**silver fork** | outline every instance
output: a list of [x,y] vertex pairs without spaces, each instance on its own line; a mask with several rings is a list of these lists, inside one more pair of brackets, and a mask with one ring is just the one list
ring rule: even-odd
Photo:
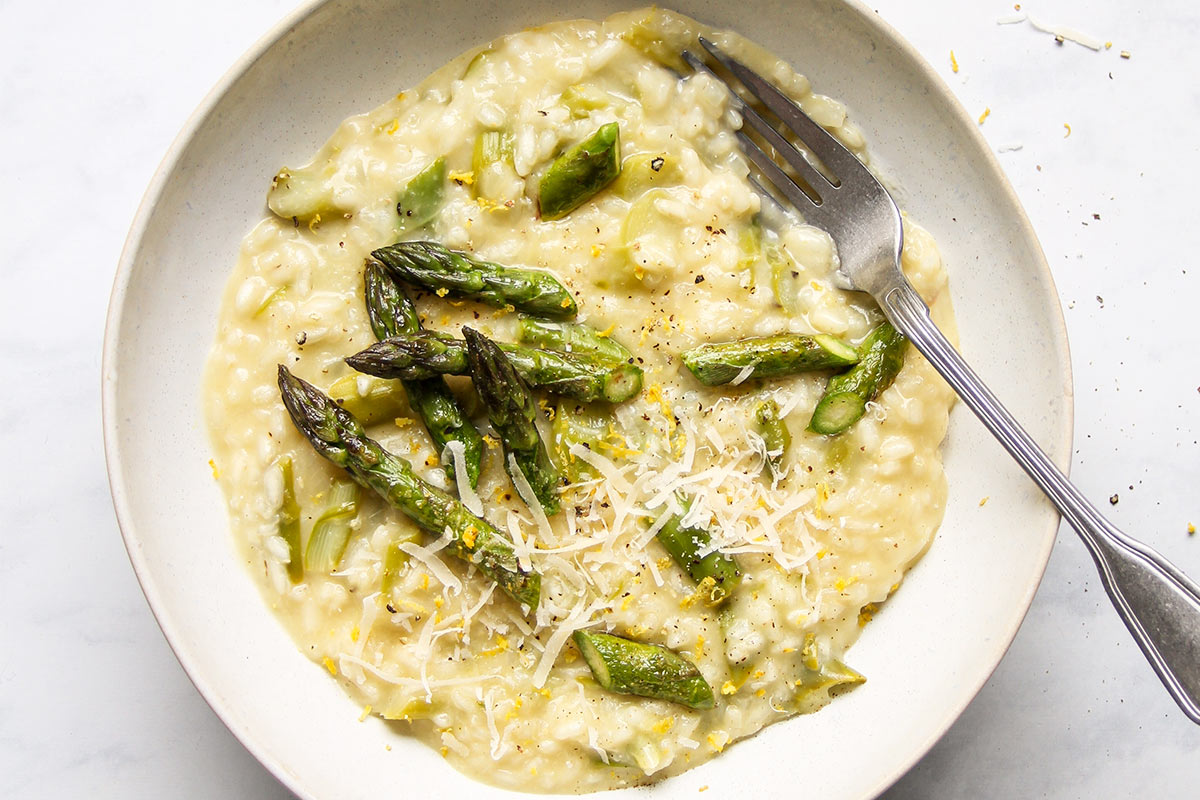
[[[768,122],[730,90],[742,118],[808,186],[801,187],[741,129],[737,133],[743,150],[766,178],[811,223],[826,230],[835,241],[840,257],[839,277],[847,288],[870,293],[894,327],[906,335],[1041,489],[1084,542],[1094,560],[1110,600],[1169,693],[1192,721],[1200,724],[1200,587],[1154,550],[1117,530],[1069,481],[983,383],[932,322],[929,309],[899,269],[903,237],[900,213],[891,197],[859,159],[766,80],[701,37],[700,44],[803,143],[825,168],[821,171]],[[726,83],[691,52],[682,55],[692,67]]]

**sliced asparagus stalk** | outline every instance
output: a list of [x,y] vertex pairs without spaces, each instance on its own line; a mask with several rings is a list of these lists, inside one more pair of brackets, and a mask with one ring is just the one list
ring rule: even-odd
[[435,219],[442,205],[444,197],[446,175],[445,158],[439,157],[410,180],[398,199],[397,206],[400,233],[406,233],[419,230]]
[[301,555],[300,509],[295,494],[293,459],[289,456],[282,456],[277,463],[282,475],[283,495],[277,518],[277,532],[286,544],[289,552],[289,561],[287,565],[287,574],[293,585],[303,579],[304,567]]
[[808,429],[816,433],[831,435],[844,432],[864,415],[867,404],[891,384],[903,365],[907,339],[886,322],[873,330],[860,346],[861,360],[851,369],[830,379],[824,394],[815,409]]
[[546,220],[560,219],[595,195],[617,177],[621,168],[618,123],[612,122],[602,126],[588,138],[568,149],[552,163],[540,180],[538,201],[541,217]]
[[358,373],[354,373],[341,377],[331,385],[328,391],[329,396],[340,406],[355,416],[365,425],[371,425],[396,418],[405,407],[405,394],[402,387],[398,382]]
[[801,669],[799,678],[794,683],[796,690],[794,698],[798,710],[802,713],[810,713],[825,705],[833,695],[846,691],[865,682],[865,677],[836,658],[821,659],[819,655],[815,635],[808,633],[801,649]]
[[329,573],[339,567],[348,544],[351,532],[351,523],[358,512],[358,485],[351,481],[336,481],[331,491],[328,505],[315,522],[305,552],[304,565],[307,570],[322,573]]
[[646,191],[657,186],[670,186],[679,183],[682,178],[679,160],[675,155],[664,152],[640,153],[629,156],[622,161],[620,174],[612,186],[612,190],[624,199],[632,200]]
[[[429,433],[439,458],[449,442],[458,441],[463,443],[467,477],[472,489],[478,486],[483,450],[483,439],[442,377],[431,377],[401,381],[411,408],[421,419]],[[381,339],[402,334],[415,334],[421,330],[419,317],[411,301],[382,264],[369,258],[365,270],[365,294],[368,316],[375,335]],[[455,479],[453,463],[444,463],[443,467],[448,477]]]
[[320,218],[329,219],[342,215],[349,209],[340,205],[334,198],[333,185],[337,166],[332,159],[324,159],[300,168],[282,168],[273,179],[268,195],[268,206],[273,213],[282,218],[299,222],[314,222]]
[[608,634],[578,630],[573,635],[573,639],[598,684],[607,691],[665,700],[696,709],[712,708],[714,701],[712,690],[695,665],[677,653],[662,646],[637,642]]
[[518,341],[523,344],[535,345],[541,348],[581,355],[593,356],[614,363],[628,363],[633,357],[632,353],[620,343],[581,323],[549,321],[523,315],[518,324]]
[[[529,385],[518,373],[502,350],[494,343],[468,326],[463,331],[474,385],[488,412],[489,418],[500,439],[506,454],[512,456],[505,461],[508,471],[519,470],[548,516],[560,512],[560,503],[555,490],[561,485],[560,475],[550,460],[536,425],[538,409]],[[520,485],[518,476],[511,476]]]
[[279,365],[278,380],[283,401],[295,425],[319,454],[346,470],[358,483],[375,491],[390,504],[405,514],[424,530],[439,536],[448,531],[453,538],[448,550],[477,567],[515,600],[532,610],[537,606],[540,594],[540,574],[535,571],[522,569],[511,544],[494,526],[473,514],[459,501],[419,478],[406,460],[391,453],[366,435],[360,422],[310,384],[292,375],[285,366]]
[[777,377],[808,371],[849,366],[858,362],[858,353],[854,348],[836,337],[825,335],[778,334],[719,343],[705,344],[683,353],[682,358],[686,366],[700,382],[711,386],[725,384],[738,379]]
[[784,421],[779,415],[779,405],[772,399],[760,401],[755,410],[755,417],[759,434],[761,435],[766,446],[769,466],[773,474],[778,474],[781,469],[783,460],[791,441],[791,435]]
[[417,285],[441,295],[450,294],[475,300],[503,308],[509,306],[529,313],[552,318],[570,318],[575,316],[577,307],[569,291],[551,274],[537,270],[502,266],[428,241],[398,242],[376,250],[371,254],[400,280]]
[[399,541],[392,541],[388,545],[383,562],[381,580],[381,590],[385,597],[390,596],[398,579],[400,571],[409,559],[409,555],[401,549]]
[[[615,364],[582,354],[568,354],[502,343],[498,343],[520,375],[534,387],[587,402],[602,400],[615,403],[625,401],[640,392],[642,385],[642,369],[627,363]],[[439,333],[423,331],[414,334],[391,337],[347,358],[346,362],[357,371],[386,378],[419,379],[439,375],[466,375],[469,371],[465,342]]]
[[661,543],[675,562],[700,586],[705,588],[706,604],[710,606],[718,606],[728,598],[741,579],[741,571],[735,559],[718,551],[707,552],[711,546],[712,536],[706,529],[682,526],[682,520],[690,507],[690,501],[678,497],[684,512],[672,516],[656,535],[657,540]]

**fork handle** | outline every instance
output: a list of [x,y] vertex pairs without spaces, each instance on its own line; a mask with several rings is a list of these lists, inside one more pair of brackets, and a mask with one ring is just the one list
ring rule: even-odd
[[906,335],[1041,489],[1084,542],[1096,564],[1105,589],[1117,611],[1171,696],[1192,721],[1200,725],[1200,587],[1153,549],[1125,535],[1103,517],[1055,465],[972,370],[932,321],[928,307],[906,280],[882,293],[881,305],[892,324]]

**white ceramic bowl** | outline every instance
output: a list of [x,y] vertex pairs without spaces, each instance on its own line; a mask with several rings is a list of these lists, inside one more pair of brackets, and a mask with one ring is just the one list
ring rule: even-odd
[[[569,17],[602,17],[628,4],[606,0],[483,3],[445,0],[435,7],[396,0],[327,0],[300,9],[240,60],[190,119],[155,177],[134,222],[113,290],[104,350],[103,390],[106,449],[115,507],[132,562],[158,622],[197,688],[246,747],[296,793],[305,797],[368,798],[498,793],[455,773],[435,752],[375,718],[358,723],[359,711],[322,669],[298,653],[234,555],[223,500],[211,476],[200,400],[202,365],[213,336],[219,298],[242,236],[264,212],[264,187],[281,164],[305,161],[344,117],[373,107],[467,48],[528,25]],[[1057,523],[1055,512],[962,407],[953,412],[946,452],[951,502],[933,548],[854,647],[854,664],[872,680],[819,713],[776,725],[696,769],[653,788],[655,797],[691,796],[706,784],[716,796],[868,797],[880,792],[912,765],[950,725],[998,664],[1028,608],[1050,552]],[[674,8],[714,25],[735,28],[793,63],[823,93],[844,100],[896,187],[900,204],[938,239],[949,269],[964,353],[1061,466],[1070,450],[1072,392],[1063,320],[1047,265],[1027,219],[975,125],[928,66],[866,7],[842,0],[803,0],[799,2],[682,0]]]

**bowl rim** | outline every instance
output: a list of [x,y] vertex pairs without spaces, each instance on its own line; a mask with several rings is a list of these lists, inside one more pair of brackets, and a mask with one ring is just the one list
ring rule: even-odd
[[[304,798],[312,797],[282,761],[274,756],[226,706],[219,693],[187,658],[185,643],[172,617],[161,601],[159,588],[140,547],[126,493],[126,476],[117,427],[117,393],[119,380],[115,368],[119,336],[135,261],[151,216],[184,152],[225,94],[255,63],[307,18],[335,0],[305,0],[257,39],[222,75],[187,118],[158,165],[136,211],[119,258],[108,305],[102,343],[101,380],[101,405],[104,458],[115,515],[132,568],[152,613],[176,659],[205,702],[247,751],[289,790]],[[1030,265],[1050,313],[1047,322],[1056,332],[1053,343],[1063,374],[1064,405],[1056,441],[1051,443],[1057,466],[1069,475],[1074,429],[1074,383],[1066,323],[1053,275],[1033,226],[996,155],[971,116],[936,70],[906,38],[862,0],[831,0],[854,14],[862,24],[890,42],[913,66],[934,95],[966,134],[982,160],[986,180],[999,191],[1005,204],[1011,208],[1022,237],[1032,245],[1034,263]],[[1055,510],[1048,515],[1035,573],[1020,600],[1021,612],[995,637],[992,664],[960,701],[944,707],[942,718],[925,740],[912,750],[910,758],[878,778],[871,795],[879,796],[916,765],[947,732],[997,669],[1028,613],[1045,572],[1062,519]],[[965,414],[960,402],[951,412],[957,416]]]

